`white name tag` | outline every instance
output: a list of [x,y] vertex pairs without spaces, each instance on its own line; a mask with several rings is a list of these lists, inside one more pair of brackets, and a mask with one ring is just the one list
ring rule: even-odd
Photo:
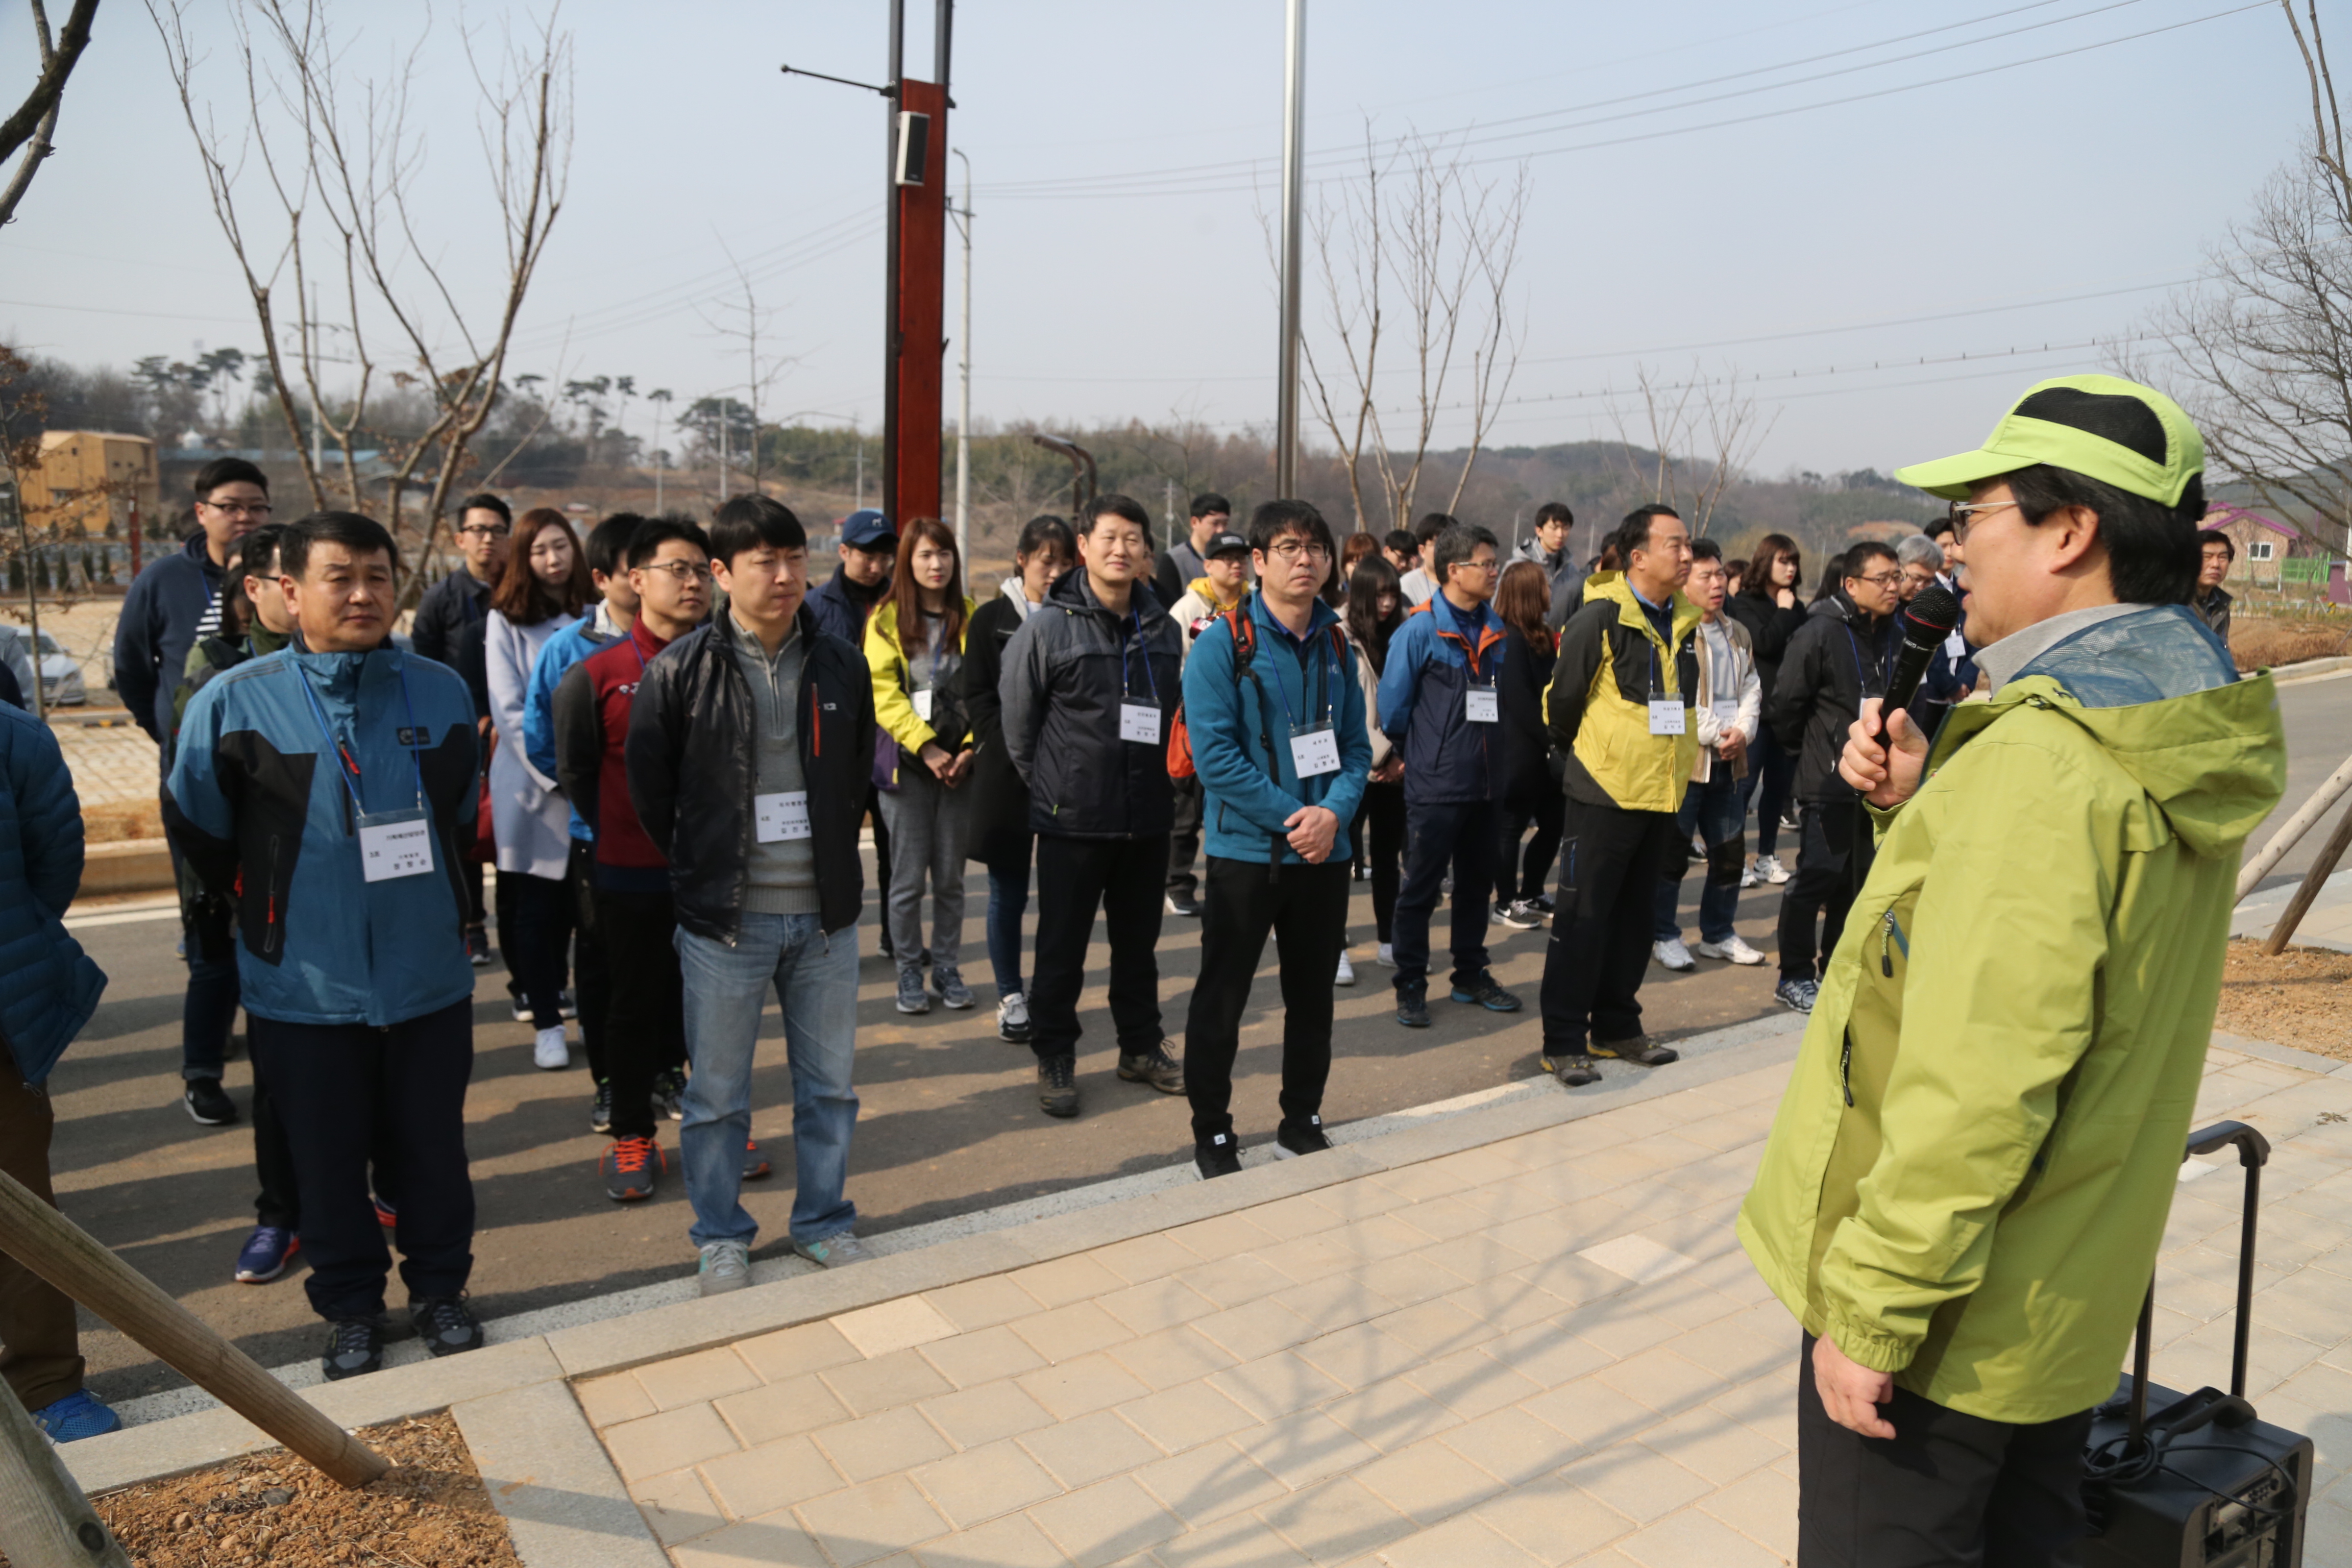
[[1161,716],[1156,705],[1122,701],[1119,712],[1119,738],[1124,742],[1157,745],[1160,743],[1161,729]]
[[1654,699],[1649,700],[1649,732],[1655,736],[1679,736],[1685,732],[1685,710],[1679,698]]
[[912,693],[913,704],[919,718],[927,724],[932,721],[934,691],[929,689]]
[[1338,772],[1341,764],[1334,730],[1328,727],[1319,727],[1291,735],[1289,742],[1297,774],[1302,779]]
[[357,824],[364,880],[370,883],[428,874],[434,869],[429,820],[421,809],[362,816]]
[[806,791],[793,791],[756,795],[754,800],[756,837],[761,844],[809,838],[813,836]]
[[1469,723],[1495,723],[1499,721],[1498,694],[1495,689],[1474,686],[1466,691],[1465,719]]
[[1711,705],[1718,727],[1729,727],[1735,724],[1738,714],[1739,705],[1737,700],[1727,700],[1717,699]]

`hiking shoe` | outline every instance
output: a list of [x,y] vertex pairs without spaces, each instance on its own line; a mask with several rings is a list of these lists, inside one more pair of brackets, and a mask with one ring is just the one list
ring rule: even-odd
[[534,1066],[543,1070],[563,1070],[570,1066],[569,1049],[563,1026],[558,1026],[537,1029],[533,1050]]
[[1791,874],[1783,865],[1777,854],[1759,855],[1754,864],[1756,874],[1763,882],[1776,886],[1784,884],[1790,879]]
[[1277,1159],[1291,1158],[1330,1151],[1333,1145],[1322,1131],[1319,1114],[1312,1114],[1302,1124],[1285,1120],[1277,1129],[1275,1154]]
[[1153,1089],[1165,1094],[1181,1094],[1186,1091],[1181,1062],[1169,1051],[1164,1040],[1142,1051],[1119,1053],[1117,1077],[1125,1081],[1148,1083]]
[[410,1323],[415,1334],[436,1358],[480,1349],[485,1341],[482,1328],[458,1295],[419,1298],[410,1303]]
[[951,1010],[971,1009],[975,1004],[974,995],[962,980],[958,967],[954,965],[934,965],[931,980],[932,984],[944,1006]]
[[1601,1077],[1591,1058],[1584,1055],[1555,1055],[1548,1053],[1538,1058],[1543,1070],[1565,1087],[1578,1087],[1600,1081]]
[[490,957],[487,933],[483,927],[467,927],[466,933],[466,943],[470,964],[476,968],[487,968],[490,962]]
[[30,1413],[36,1427],[60,1445],[119,1430],[123,1424],[116,1412],[86,1390],[79,1390]]
[[666,1157],[655,1139],[640,1136],[615,1140],[599,1158],[599,1168],[606,1196],[615,1203],[640,1201],[653,1197],[658,1175],[666,1169]]
[[1037,1070],[1040,1108],[1048,1115],[1059,1118],[1073,1118],[1078,1113],[1079,1099],[1075,1083],[1075,1054],[1038,1058]]
[[682,1121],[685,1076],[681,1068],[668,1068],[656,1075],[654,1087],[655,1108],[659,1114],[673,1121]]
[[1165,907],[1169,913],[1182,917],[1198,918],[1201,913],[1201,905],[1193,895],[1171,892],[1165,896]]
[[1205,1140],[1196,1142],[1194,1159],[1196,1169],[1204,1180],[1240,1173],[1241,1168],[1240,1146],[1231,1132],[1219,1132]]
[[700,1296],[708,1297],[740,1289],[751,1285],[748,1245],[738,1242],[720,1241],[705,1245],[700,1248],[697,1276]]
[[1651,1044],[1645,1037],[1638,1036],[1628,1039],[1612,1042],[1593,1040],[1589,1047],[1590,1054],[1595,1057],[1622,1060],[1647,1067],[1660,1067],[1679,1060],[1679,1053],[1672,1048]]
[[741,1170],[741,1179],[753,1180],[765,1178],[771,1173],[772,1167],[755,1140],[747,1139],[745,1156]]
[[592,1131],[600,1133],[610,1133],[612,1123],[613,1091],[608,1079],[599,1079],[593,1100],[590,1125]]
[[1811,979],[1795,979],[1784,977],[1776,987],[1774,997],[1799,1014],[1809,1015],[1813,1009],[1819,992],[1818,983]]
[[845,1231],[808,1243],[793,1242],[790,1247],[793,1253],[828,1269],[864,1260],[869,1257],[861,1241],[852,1232]]
[[1656,962],[1672,972],[1694,972],[1698,965],[1680,935],[1654,942],[1653,947],[1654,957]]
[[1025,997],[1022,993],[1013,992],[1001,996],[997,1008],[997,1029],[1000,1038],[1012,1043],[1029,1043],[1034,1032]]
[[395,1229],[397,1225],[397,1211],[394,1205],[379,1196],[373,1196],[371,1200],[377,1224],[384,1229]]
[[1356,984],[1357,978],[1349,952],[1343,948],[1338,957],[1334,983],[1336,986],[1352,986]]
[[252,1231],[237,1256],[234,1274],[235,1281],[251,1284],[268,1283],[280,1277],[299,1250],[299,1236],[289,1228],[259,1225]]
[[1495,1012],[1517,1012],[1523,1005],[1516,994],[1499,986],[1493,979],[1490,973],[1482,970],[1470,985],[1454,984],[1449,997],[1455,1003],[1474,1004]]
[[1501,924],[1517,930],[1539,930],[1548,917],[1533,899],[1520,899],[1510,902],[1500,910],[1498,917]]
[[902,961],[898,966],[895,1005],[898,1013],[909,1015],[924,1015],[930,1011],[930,1003],[920,964]]
[[1401,1026],[1412,1028],[1426,1028],[1431,1026],[1432,1019],[1426,1005],[1425,993],[1420,990],[1398,992],[1396,1020]]
[[386,1329],[382,1316],[337,1320],[331,1324],[330,1336],[321,1359],[321,1373],[330,1382],[373,1373],[382,1367]]
[[236,1122],[238,1113],[233,1102],[223,1089],[219,1079],[205,1078],[188,1080],[184,1089],[184,1105],[194,1121],[204,1126],[221,1126]]
[[1702,942],[1693,950],[1698,957],[1719,960],[1745,966],[1759,965],[1765,962],[1765,956],[1736,933],[1722,943]]

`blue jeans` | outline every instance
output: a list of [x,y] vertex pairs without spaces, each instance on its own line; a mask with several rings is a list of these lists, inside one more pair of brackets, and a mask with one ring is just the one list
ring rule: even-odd
[[781,1004],[793,1097],[796,1187],[789,1231],[794,1244],[813,1243],[853,1227],[856,1209],[843,1194],[859,1100],[851,1084],[856,1001],[857,942],[854,927],[826,936],[817,916],[744,912],[734,947],[678,929],[675,938],[684,984],[686,1040],[690,1068],[679,1138],[688,1194],[696,1215],[689,1237],[698,1247],[720,1240],[751,1245],[759,1226],[740,1203],[743,1155],[751,1134],[751,1078],[761,1018],[771,983]]
[[1710,782],[1690,784],[1676,819],[1676,842],[1668,847],[1655,904],[1654,939],[1661,942],[1681,936],[1678,914],[1680,886],[1690,861],[1690,842],[1695,832],[1709,847],[1708,868],[1699,903],[1699,925],[1702,941],[1719,944],[1732,938],[1740,877],[1745,862],[1744,793],[1728,765],[1717,762]]
[[194,950],[187,957],[188,978],[184,1002],[183,1036],[183,1080],[220,1079],[224,1075],[226,1047],[240,1004],[241,981],[233,950],[225,960],[209,960]]
[[988,952],[1000,999],[1022,992],[1022,927],[1028,903],[1034,836],[1022,835],[1017,856],[987,862],[989,894],[985,923]]
[[1798,757],[1780,747],[1768,725],[1758,735],[1749,748],[1748,773],[1737,787],[1743,817],[1751,800],[1755,801],[1758,812],[1757,852],[1759,856],[1775,854],[1782,811],[1793,805],[1793,784]]

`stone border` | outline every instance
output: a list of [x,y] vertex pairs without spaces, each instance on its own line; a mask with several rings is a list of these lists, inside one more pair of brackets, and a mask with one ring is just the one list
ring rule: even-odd
[[529,1568],[670,1568],[670,1563],[569,1386],[550,1381],[457,1404],[450,1410],[477,1464],[492,1505],[507,1520],[517,1557]]

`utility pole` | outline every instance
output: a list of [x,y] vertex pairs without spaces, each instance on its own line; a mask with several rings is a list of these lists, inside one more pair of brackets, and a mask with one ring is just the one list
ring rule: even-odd
[[1305,0],[1287,0],[1282,214],[1281,336],[1278,361],[1276,497],[1293,498],[1297,495],[1300,434],[1299,346],[1303,223],[1303,96]]
[[958,426],[956,500],[956,526],[959,560],[962,564],[968,588],[970,574],[969,530],[971,467],[971,317],[972,252],[971,235],[972,212],[971,167],[968,157],[958,148],[954,155],[964,163],[964,204],[960,212],[950,210],[956,216],[962,241],[961,303],[960,335],[960,384]]

